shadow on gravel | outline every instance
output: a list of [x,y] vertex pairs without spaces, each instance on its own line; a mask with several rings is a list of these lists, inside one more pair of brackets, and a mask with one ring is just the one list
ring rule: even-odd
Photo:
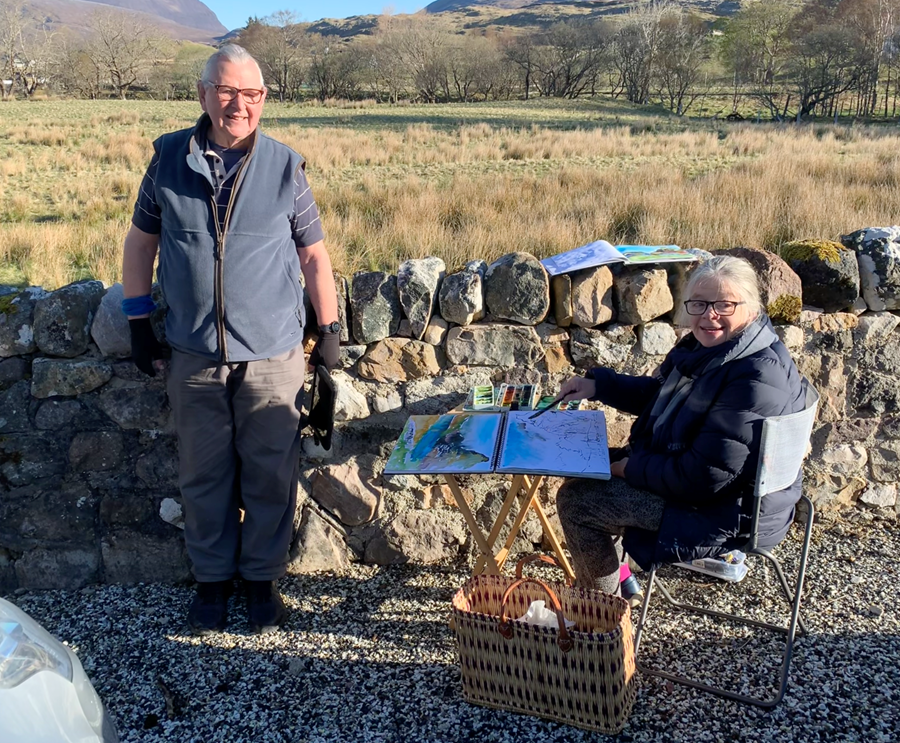
[[[158,585],[92,587],[78,592],[33,593],[15,597],[19,605],[76,649],[126,742],[279,743],[404,743],[408,741],[508,741],[584,743],[588,741],[797,741],[891,741],[900,710],[900,645],[893,580],[886,576],[864,596],[837,592],[837,600],[827,597],[829,563],[822,562],[809,612],[811,635],[797,641],[788,694],[776,711],[764,712],[654,679],[639,679],[638,699],[625,732],[612,738],[525,716],[472,706],[462,701],[453,635],[448,626],[450,596],[468,577],[464,571],[430,567],[352,568],[343,576],[309,576],[287,579],[281,585],[292,614],[283,631],[260,637],[249,632],[241,601],[232,599],[229,631],[202,639],[187,635],[183,621],[192,590]],[[763,656],[778,658],[782,645],[754,632],[688,622],[660,611],[641,651],[647,663],[681,665],[683,670],[754,691],[774,668]],[[730,593],[693,576],[672,571],[669,584],[695,600],[705,599],[724,606]],[[755,611],[776,617],[784,608],[757,593],[752,573],[740,587]],[[873,595],[887,597],[882,619],[866,615]]]

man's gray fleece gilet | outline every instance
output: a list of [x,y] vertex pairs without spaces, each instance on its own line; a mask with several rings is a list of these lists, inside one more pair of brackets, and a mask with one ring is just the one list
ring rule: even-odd
[[167,342],[176,350],[222,362],[234,363],[269,358],[288,351],[301,344],[305,320],[299,258],[292,236],[290,219],[294,209],[294,175],[303,164],[302,156],[258,131],[235,181],[224,233],[219,235],[212,175],[194,136],[200,127],[209,126],[205,115],[195,127],[163,135],[153,143],[159,159],[155,188],[162,219],[157,277],[169,307],[166,323]]

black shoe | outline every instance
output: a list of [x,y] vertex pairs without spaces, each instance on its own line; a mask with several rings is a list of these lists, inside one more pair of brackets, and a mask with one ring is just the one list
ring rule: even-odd
[[196,591],[188,612],[188,624],[193,634],[201,636],[223,630],[227,624],[227,602],[233,591],[233,580],[212,582],[197,582]]
[[244,580],[247,599],[248,618],[251,628],[258,633],[266,633],[276,631],[286,619],[287,612],[282,599],[277,589],[275,581],[256,581]]

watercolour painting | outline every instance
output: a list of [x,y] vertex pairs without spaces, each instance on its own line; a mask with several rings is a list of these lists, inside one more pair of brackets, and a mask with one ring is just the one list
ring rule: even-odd
[[493,471],[493,459],[503,419],[501,415],[473,413],[460,413],[440,415],[415,415],[410,417],[385,467],[384,474],[424,473],[445,474],[468,474],[489,473]]

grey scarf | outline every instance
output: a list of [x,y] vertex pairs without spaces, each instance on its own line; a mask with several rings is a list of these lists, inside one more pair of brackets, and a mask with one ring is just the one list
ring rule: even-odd
[[712,370],[720,367],[729,362],[750,356],[771,345],[777,338],[766,315],[760,315],[735,338],[724,346],[721,353],[714,354],[701,370],[693,376],[683,376],[675,365],[664,382],[656,401],[651,411],[654,433],[658,430],[679,411],[690,393],[696,379]]

